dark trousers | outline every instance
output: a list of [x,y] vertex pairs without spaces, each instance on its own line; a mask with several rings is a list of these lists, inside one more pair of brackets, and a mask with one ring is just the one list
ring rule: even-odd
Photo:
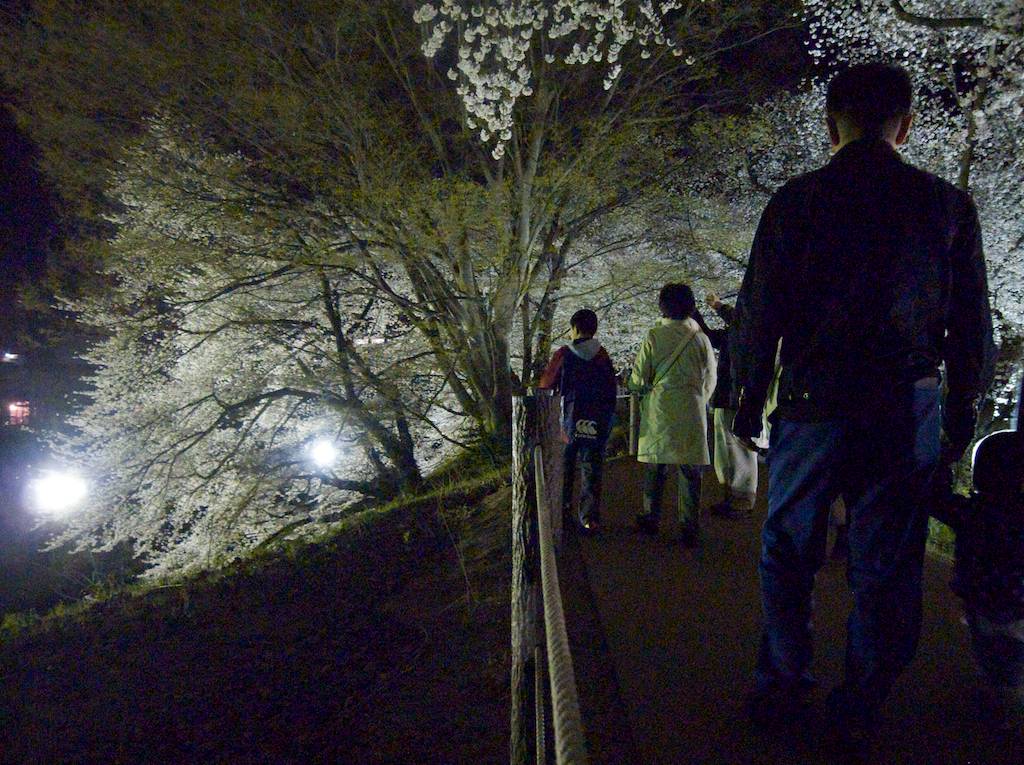
[[563,486],[563,511],[567,513],[571,511],[576,470],[578,465],[581,475],[578,518],[581,521],[599,521],[605,441],[591,443],[574,441],[566,446],[564,453]]
[[986,678],[993,687],[1002,688],[1024,689],[1024,626],[1020,623],[1009,625],[998,624],[978,615],[970,615],[968,619],[972,637],[972,648],[976,659]]
[[667,472],[671,469],[677,475],[677,486],[679,521],[684,533],[698,534],[700,529],[699,510],[702,476],[702,466],[681,464],[674,465],[647,463],[644,473],[644,513],[656,522],[660,517]]
[[927,531],[926,491],[938,461],[940,419],[938,390],[913,389],[897,400],[858,417],[808,423],[782,420],[772,429],[769,462],[768,517],[763,528],[760,570],[765,627],[756,671],[759,687],[793,684],[809,676],[812,655],[811,613],[814,578],[825,557],[829,510],[834,499],[842,494],[847,509],[849,553],[847,579],[855,600],[847,622],[846,695],[867,712],[881,704],[896,678],[916,652],[921,620],[921,578]]

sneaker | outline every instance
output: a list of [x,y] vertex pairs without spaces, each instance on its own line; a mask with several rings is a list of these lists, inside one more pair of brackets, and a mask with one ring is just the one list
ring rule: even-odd
[[708,512],[712,514],[728,518],[745,518],[753,515],[753,507],[743,508],[734,506],[728,500],[724,500],[708,508]]
[[657,536],[659,520],[650,513],[635,516],[635,527],[637,531],[652,537]]

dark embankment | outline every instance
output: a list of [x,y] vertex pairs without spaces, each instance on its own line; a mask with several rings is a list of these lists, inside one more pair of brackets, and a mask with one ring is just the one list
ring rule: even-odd
[[7,763],[487,763],[507,760],[508,700],[508,497],[505,491],[484,500],[485,488],[470,495],[423,500],[387,513],[378,513],[336,538],[235,565],[226,571],[140,594],[116,596],[81,612],[47,620],[0,643],[0,761]]

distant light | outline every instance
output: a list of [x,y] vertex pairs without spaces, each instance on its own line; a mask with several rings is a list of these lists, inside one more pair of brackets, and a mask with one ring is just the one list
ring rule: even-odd
[[310,455],[316,465],[321,468],[327,468],[333,465],[337,460],[339,455],[339,451],[333,442],[327,439],[319,439],[310,446]]
[[36,479],[32,480],[29,484],[30,500],[37,511],[59,517],[71,513],[85,498],[89,489],[86,482],[75,473],[60,471],[48,471]]
[[11,363],[15,362],[19,360],[20,356],[19,354],[5,351],[2,355],[2,361],[6,363]]
[[31,413],[31,406],[29,401],[16,401],[10,403],[7,408],[8,411],[7,424],[13,426],[23,426],[28,424]]

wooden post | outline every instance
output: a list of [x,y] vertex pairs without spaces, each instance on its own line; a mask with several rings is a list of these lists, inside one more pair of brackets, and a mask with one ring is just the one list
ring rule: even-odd
[[638,443],[640,420],[640,402],[639,395],[635,393],[631,393],[629,400],[629,455],[636,456],[638,452]]
[[564,444],[562,437],[561,410],[561,400],[559,396],[545,395],[537,398],[537,438],[543,449],[547,494],[546,501],[556,549],[561,549],[563,538],[562,488],[565,478],[563,474]]
[[537,608],[539,565],[535,504],[535,490],[532,452],[536,437],[536,401],[533,397],[514,396],[512,409],[513,431],[512,536],[511,650],[511,719],[510,762],[514,765],[528,765],[531,759],[533,700],[534,647],[538,644],[537,621]]

